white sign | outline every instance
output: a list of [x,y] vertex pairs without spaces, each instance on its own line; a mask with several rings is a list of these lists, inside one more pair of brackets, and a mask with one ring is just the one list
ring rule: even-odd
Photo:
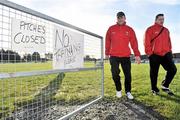
[[22,20],[12,19],[12,50],[19,52],[19,51],[22,52],[22,51],[26,53],[30,53],[37,52],[44,53],[46,50],[46,27],[44,25],[36,24],[35,24],[31,22]]
[[84,59],[83,60],[84,52],[84,36],[81,34],[65,29],[61,28],[62,27],[55,26],[54,33],[53,50],[53,68],[56,69],[64,69],[79,68],[83,67]]

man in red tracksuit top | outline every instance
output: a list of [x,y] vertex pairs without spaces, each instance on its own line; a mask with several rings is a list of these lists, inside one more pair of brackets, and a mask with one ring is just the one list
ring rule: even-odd
[[119,64],[121,64],[121,66],[125,76],[125,88],[126,94],[129,99],[133,99],[133,97],[131,93],[131,64],[130,57],[131,51],[129,47],[129,42],[130,44],[136,57],[135,58],[138,63],[140,63],[140,53],[138,49],[138,45],[135,33],[133,29],[127,25],[126,24],[126,18],[124,13],[122,12],[118,12],[117,15],[117,24],[114,25],[110,27],[109,28],[107,32],[106,37],[105,50],[106,58],[109,58],[110,56],[110,61],[111,67],[112,77],[114,81],[116,88],[116,95],[119,99],[122,95],[122,91],[121,93],[122,87],[121,89],[120,74]]
[[171,43],[169,30],[165,27],[163,26],[164,20],[164,16],[163,14],[159,14],[156,16],[155,23],[155,24],[148,28],[145,33],[145,39],[144,43],[145,49],[145,53],[148,55],[150,63],[150,71],[151,87],[153,95],[157,95],[159,93],[159,89],[157,87],[157,83],[158,73],[160,65],[162,65],[162,66],[167,72],[165,79],[162,82],[162,90],[166,92],[170,95],[173,95],[173,92],[169,89],[169,85],[174,77],[177,71],[177,69],[172,59],[172,57],[173,59],[171,50],[172,48]]

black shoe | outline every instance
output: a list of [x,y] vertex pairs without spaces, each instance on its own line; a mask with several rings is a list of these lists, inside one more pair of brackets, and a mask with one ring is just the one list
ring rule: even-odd
[[159,91],[152,90],[152,94],[155,95],[159,95]]
[[169,94],[167,95],[173,96],[174,94],[169,88],[165,87],[162,85],[162,91],[166,92],[167,93]]
[[160,90],[156,87],[156,88],[152,90],[156,91],[158,94]]

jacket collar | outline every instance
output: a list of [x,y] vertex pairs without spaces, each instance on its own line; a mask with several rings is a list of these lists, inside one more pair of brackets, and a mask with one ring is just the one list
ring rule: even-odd
[[121,25],[117,22],[116,24],[119,26],[123,26],[126,25],[126,22],[125,22]]
[[156,23],[154,25],[159,27],[163,27],[164,26]]

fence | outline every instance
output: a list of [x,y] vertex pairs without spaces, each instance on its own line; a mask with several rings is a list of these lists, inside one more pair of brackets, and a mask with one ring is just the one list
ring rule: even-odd
[[[103,96],[104,91],[103,90],[104,71],[103,64],[103,38],[100,36],[85,30],[64,22],[43,14],[8,1],[2,0],[0,2],[0,86],[0,118],[3,119],[44,119],[67,119],[84,109],[95,102],[101,99]],[[82,34],[84,42],[83,44],[84,48],[83,47],[84,55],[83,53],[84,60],[83,67],[77,68],[57,69],[53,69],[53,46],[54,32],[55,26],[72,32],[76,34]],[[35,24],[35,25],[39,24],[45,26],[46,30],[42,38],[40,36],[38,39],[46,38],[46,43],[43,49],[39,52],[26,52],[21,46],[15,50],[14,49],[12,41],[12,37],[14,33],[14,29],[13,22],[17,24],[18,20],[24,21],[28,21]],[[31,36],[35,43],[37,39]],[[20,42],[23,42],[23,35],[22,38]],[[37,32],[40,32],[39,28]]]

